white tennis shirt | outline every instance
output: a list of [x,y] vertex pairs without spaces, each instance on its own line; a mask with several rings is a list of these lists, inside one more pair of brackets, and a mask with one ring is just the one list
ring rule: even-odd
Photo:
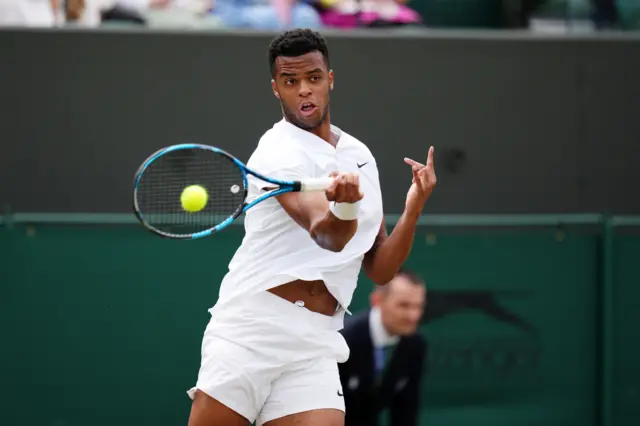
[[[339,139],[335,148],[319,137],[297,127],[283,119],[277,123],[262,136],[256,149],[247,163],[248,167],[268,177],[284,180],[300,180],[311,178],[326,177],[332,171],[359,173],[361,190],[364,196],[360,203],[357,232],[341,252],[333,252],[321,248],[313,241],[308,232],[294,221],[285,211],[275,197],[269,198],[248,210],[245,218],[245,236],[229,265],[229,270],[222,282],[218,301],[213,309],[221,309],[245,295],[266,290],[299,279],[308,281],[322,280],[344,310],[340,310],[338,321],[342,323],[344,312],[351,302],[365,253],[369,251],[377,236],[383,217],[382,199],[376,162],[370,150],[360,141],[332,125],[332,131]],[[264,193],[265,182],[249,175],[248,202]]]

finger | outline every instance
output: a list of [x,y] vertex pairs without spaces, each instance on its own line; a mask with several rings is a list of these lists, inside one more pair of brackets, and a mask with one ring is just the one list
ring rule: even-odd
[[332,191],[335,192],[336,188],[339,186],[340,182],[339,175],[333,175],[335,176],[330,176],[334,178],[333,179],[331,183],[327,189]]
[[360,178],[359,174],[356,173],[354,177],[354,195],[355,193],[357,199],[359,200],[362,198],[362,194],[360,186]]
[[434,152],[435,150],[433,146],[431,146],[428,152],[428,155],[426,165],[428,168],[429,166],[433,167],[434,160],[433,158]]
[[409,165],[413,167],[414,166],[421,168],[425,167],[424,165],[414,160],[408,158],[404,158],[404,162]]
[[328,200],[334,201],[338,198],[339,194],[339,189],[341,185],[341,174],[338,172],[332,172],[334,179],[326,190],[325,192]]
[[356,174],[350,174],[349,179],[349,183],[347,197],[353,202],[357,201],[359,198],[359,186],[358,175]]
[[336,194],[337,182],[334,180],[325,191],[325,195],[328,201],[335,201],[336,197]]
[[419,171],[420,181],[420,186],[424,188],[434,187],[437,181],[435,173],[433,168],[426,168]]
[[340,197],[339,199],[343,202],[346,200],[349,195],[350,190],[350,186],[349,181],[350,183],[350,178],[349,174],[342,174],[341,176]]
[[331,171],[333,172],[329,173],[329,177],[330,177],[334,178],[340,174],[340,172],[336,171]]
[[424,167],[426,168],[419,170],[419,174],[422,180],[427,181],[434,180],[435,178],[435,172],[433,168],[431,167]]
[[420,181],[420,177],[419,173],[421,169],[419,167],[415,166],[413,168],[412,166],[413,178],[412,184],[413,183]]
[[429,168],[425,167],[418,172],[420,176],[422,179],[429,178],[430,175],[433,174],[433,170]]
[[349,173],[347,182],[349,186],[349,187],[353,187],[357,186],[357,178],[355,174],[350,174]]
[[436,175],[435,171],[433,167],[429,167],[422,170],[421,169],[421,173],[424,179],[426,179],[430,181],[434,181],[436,179]]

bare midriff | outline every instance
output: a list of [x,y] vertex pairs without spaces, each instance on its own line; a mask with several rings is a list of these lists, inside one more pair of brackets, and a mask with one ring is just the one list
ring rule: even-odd
[[323,281],[309,281],[297,280],[269,289],[268,291],[292,303],[300,305],[302,301],[304,307],[314,312],[329,316],[333,316],[337,312],[338,303],[334,296],[330,293]]

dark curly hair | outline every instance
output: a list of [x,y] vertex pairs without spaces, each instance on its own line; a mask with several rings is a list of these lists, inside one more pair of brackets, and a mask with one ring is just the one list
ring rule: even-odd
[[317,32],[307,29],[297,29],[286,31],[271,42],[269,48],[269,64],[272,77],[275,75],[275,64],[277,57],[281,56],[290,57],[297,57],[312,52],[319,51],[323,56],[328,69],[329,67],[329,55],[327,43],[324,37]]

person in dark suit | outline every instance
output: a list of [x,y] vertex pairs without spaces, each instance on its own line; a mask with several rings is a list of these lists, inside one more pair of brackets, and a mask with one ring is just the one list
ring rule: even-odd
[[426,288],[423,281],[416,275],[406,270],[401,270],[391,282],[375,289],[371,296],[372,308],[353,317],[341,332],[350,348],[350,356],[346,362],[338,365],[346,405],[345,426],[376,426],[380,424],[380,418],[384,410],[388,410],[388,426],[416,426],[418,422],[420,385],[427,353],[427,341],[416,331],[426,304]]

